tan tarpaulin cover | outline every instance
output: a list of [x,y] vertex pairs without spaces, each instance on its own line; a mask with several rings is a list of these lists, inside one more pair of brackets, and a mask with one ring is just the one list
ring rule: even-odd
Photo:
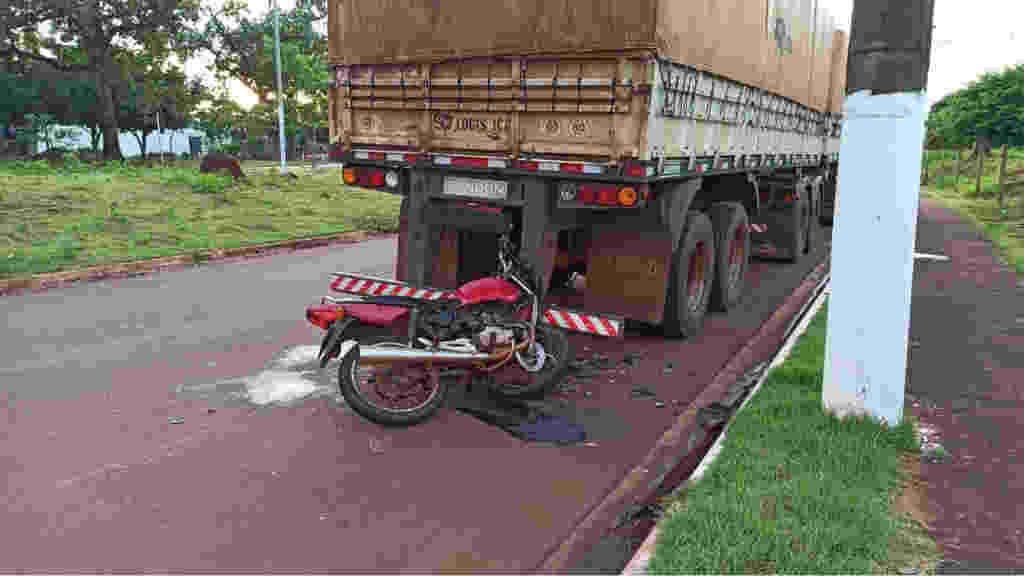
[[848,62],[849,36],[845,31],[838,30],[834,32],[833,49],[832,77],[829,110],[832,114],[841,114],[846,95],[847,66]]
[[826,108],[833,73],[832,29],[829,18],[821,17],[820,0],[333,0],[331,51],[332,61],[347,64],[371,64],[433,60],[457,57],[593,51],[653,49],[665,57],[771,91],[821,111]]

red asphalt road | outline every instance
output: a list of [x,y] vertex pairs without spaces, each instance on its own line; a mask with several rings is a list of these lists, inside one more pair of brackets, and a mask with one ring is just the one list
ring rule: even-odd
[[[747,298],[733,313],[711,315],[702,336],[687,343],[631,334],[624,343],[580,337],[574,339],[578,354],[588,347],[621,361],[623,352],[644,353],[640,365],[623,374],[624,367],[586,383],[571,397],[585,415],[592,446],[557,447],[524,443],[457,411],[445,410],[424,426],[387,431],[359,418],[329,397],[312,398],[294,407],[221,407],[209,414],[205,402],[179,397],[174,390],[183,383],[209,382],[258,372],[285,347],[316,343],[302,316],[303,303],[296,305],[296,323],[271,344],[255,343],[226,352],[197,347],[157,365],[126,359],[111,371],[107,389],[58,399],[20,401],[8,414],[0,442],[0,472],[5,474],[6,513],[0,517],[0,569],[43,571],[117,570],[122,571],[245,571],[524,572],[536,567],[640,460],[681,411],[782,302],[818,260],[817,256],[795,266],[772,262],[752,264]],[[657,407],[653,398],[633,399],[630,392],[635,383],[654,390],[667,407]],[[184,417],[182,424],[168,423],[170,417]]]

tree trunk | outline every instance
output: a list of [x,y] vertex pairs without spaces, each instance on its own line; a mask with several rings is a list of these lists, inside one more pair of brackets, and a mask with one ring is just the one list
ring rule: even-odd
[[89,125],[90,135],[90,144],[93,152],[96,153],[100,152],[100,148],[102,133],[101,128],[97,125]]
[[98,95],[98,100],[100,116],[99,121],[103,134],[103,158],[107,161],[119,161],[123,159],[119,144],[119,129],[115,109],[115,105],[111,86],[106,81],[106,75],[103,69],[106,63],[106,58],[102,58],[104,63],[99,71],[95,73],[96,90]]

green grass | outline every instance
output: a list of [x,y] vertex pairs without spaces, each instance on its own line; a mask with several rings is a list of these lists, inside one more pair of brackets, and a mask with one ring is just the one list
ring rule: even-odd
[[937,200],[955,211],[974,224],[997,249],[1004,262],[1014,267],[1018,276],[1024,276],[1024,200],[1019,196],[1006,204],[1006,215],[1001,215],[997,205],[991,201],[964,196],[951,189],[940,189],[931,187],[922,189],[923,195]]
[[[962,172],[958,182],[955,177],[955,152],[947,150],[928,152],[927,159],[928,184],[923,189],[923,194],[940,201],[966,218],[984,233],[987,239],[995,245],[1006,263],[1014,267],[1018,275],[1024,275],[1024,186],[1010,188],[1005,194],[1003,212],[1000,211],[997,200],[998,188],[999,150],[994,151],[983,164],[981,194],[976,194],[975,167],[972,162],[969,173]],[[1024,169],[1024,149],[1011,149],[1008,156],[1007,173]],[[1011,181],[1024,181],[1024,175],[1012,177]],[[964,150],[961,157],[966,158],[968,153]]]
[[344,186],[339,170],[329,170],[292,179],[274,173],[249,175],[250,183],[235,183],[226,175],[200,174],[194,161],[147,167],[128,164],[92,166],[72,161],[56,169],[42,162],[0,162],[0,279],[82,267],[190,253],[349,231],[388,232],[397,231],[400,199],[394,195]]
[[783,573],[890,572],[909,565],[926,565],[937,557],[933,543],[903,515],[892,508],[904,480],[905,457],[918,451],[914,426],[910,419],[891,429],[865,417],[840,419],[823,411],[821,397],[826,311],[822,309],[785,363],[773,371],[744,411],[737,415],[723,443],[723,451],[699,482],[669,498],[649,573]]

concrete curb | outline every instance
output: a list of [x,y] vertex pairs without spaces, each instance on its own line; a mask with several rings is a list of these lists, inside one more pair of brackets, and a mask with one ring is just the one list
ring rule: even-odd
[[758,353],[770,341],[783,338],[789,319],[801,309],[829,266],[830,259],[827,255],[824,260],[810,272],[799,286],[717,374],[712,381],[687,408],[649,451],[640,464],[630,470],[612,491],[586,515],[565,539],[548,554],[543,562],[533,572],[551,574],[565,572],[577,555],[585,553],[581,546],[588,535],[600,530],[602,526],[614,525],[616,518],[634,502],[656,490],[662,478],[700,442],[693,442],[694,434],[701,430],[698,415],[699,410],[723,398],[729,387],[757,363]]
[[142,276],[154,272],[193,266],[200,262],[216,262],[236,258],[265,256],[282,251],[294,251],[337,244],[351,244],[374,238],[393,236],[394,233],[381,234],[357,231],[302,238],[270,243],[251,245],[228,249],[217,249],[198,251],[198,258],[193,254],[189,254],[94,266],[81,269],[33,275],[29,277],[0,280],[0,297],[26,292],[39,292],[79,282],[93,282],[108,279]]
[[[781,348],[758,379],[757,383],[749,392],[736,410],[730,415],[729,420],[707,453],[687,480],[688,484],[697,483],[720,453],[728,431],[736,416],[740,414],[759,390],[772,371],[786,360],[795,344],[803,334],[823,304],[829,292],[826,279],[826,286],[809,304],[806,311]],[[640,576],[646,574],[652,557],[659,532],[659,525],[655,526],[622,572],[622,576]]]

